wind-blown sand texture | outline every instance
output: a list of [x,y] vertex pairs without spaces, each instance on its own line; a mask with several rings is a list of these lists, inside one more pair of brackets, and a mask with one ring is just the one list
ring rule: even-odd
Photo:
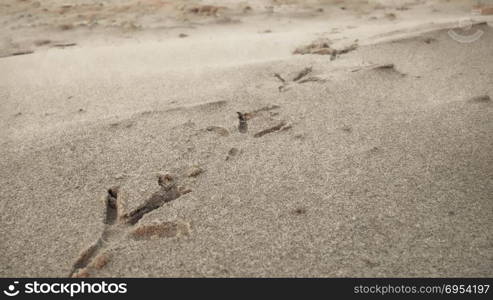
[[[484,31],[475,43],[457,43],[447,32],[469,13],[470,5],[440,1],[411,1],[397,6],[381,1],[242,1],[140,1],[86,1],[8,1],[2,1],[0,66],[0,276],[164,277],[363,276],[493,276],[493,38],[493,28],[487,23],[477,24],[467,32]],[[324,49],[339,49],[335,55],[294,54],[295,50],[325,38]],[[491,16],[474,16],[475,21],[491,21]]]

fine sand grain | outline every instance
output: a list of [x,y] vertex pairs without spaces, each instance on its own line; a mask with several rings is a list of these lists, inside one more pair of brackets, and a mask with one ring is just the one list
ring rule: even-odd
[[[493,28],[487,23],[477,24],[464,33],[484,32],[474,43],[461,43],[450,37],[449,30],[470,13],[466,4],[443,1],[412,1],[402,6],[388,5],[383,1],[263,1],[148,1],[137,7],[134,1],[74,1],[74,5],[53,0],[45,1],[2,1],[0,68],[0,276],[86,277],[319,276],[379,276],[412,277],[416,276],[491,277],[493,268]],[[490,16],[475,16],[475,22],[492,20]],[[304,55],[292,54],[302,48]]]

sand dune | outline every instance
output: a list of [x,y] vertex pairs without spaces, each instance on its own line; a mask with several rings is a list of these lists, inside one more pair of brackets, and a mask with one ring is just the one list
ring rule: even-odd
[[[165,29],[162,42],[147,27],[128,40],[113,32],[110,43],[80,34],[69,48],[36,48],[35,53],[0,58],[1,138],[0,213],[0,276],[235,276],[492,276],[493,148],[492,56],[493,30],[487,23],[475,25],[470,32],[483,31],[483,36],[472,44],[455,42],[447,32],[463,8],[455,5],[432,26],[432,6],[418,2],[407,10],[368,8],[369,14],[397,13],[396,27],[382,24],[352,30],[340,27],[341,34],[320,27],[324,19],[308,20],[294,14],[318,8],[274,7],[274,18],[264,11],[254,14],[263,2],[252,2],[253,13],[236,6],[225,15],[241,19],[240,24],[216,24],[220,13],[179,8],[203,23],[182,39],[176,34],[183,29]],[[336,50],[356,42],[355,49],[334,55],[294,55],[295,49],[325,36]],[[373,20],[349,3],[344,16],[330,24],[392,22],[386,19]],[[244,116],[247,127],[239,131],[238,111]],[[272,21],[276,16],[293,24]],[[405,22],[415,14],[422,19]],[[331,13],[332,6],[325,6],[324,13]],[[439,9],[450,7],[437,1]],[[98,34],[110,34],[105,27]]]

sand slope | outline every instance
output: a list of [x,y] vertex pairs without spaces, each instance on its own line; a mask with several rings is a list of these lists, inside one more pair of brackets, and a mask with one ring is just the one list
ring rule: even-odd
[[[493,101],[475,96],[493,95],[492,27],[478,24],[485,35],[473,44],[462,44],[452,40],[444,29],[390,42],[362,46],[331,61],[329,56],[308,55],[293,56],[287,47],[252,60],[248,51],[236,65],[219,55],[195,69],[193,63],[168,62],[180,44],[174,44],[167,56],[159,56],[160,44],[122,45],[120,54],[109,55],[116,47],[75,48],[1,59],[0,66],[13,72],[2,74],[2,96],[0,164],[1,208],[0,276],[68,276],[76,272],[74,267],[89,267],[80,276],[493,276],[491,231],[493,227]],[[138,208],[156,192],[161,193],[159,207],[144,215],[135,225],[126,223],[124,215]],[[171,200],[168,191],[158,185],[158,174],[172,174],[180,197]],[[247,133],[239,133],[237,112],[251,112]],[[109,188],[119,186],[116,205],[121,218],[107,205]],[[81,253],[95,243],[94,252],[80,261]],[[309,66],[313,71],[295,82],[297,74]],[[273,74],[277,73],[289,82],[282,84]],[[131,54],[141,47],[145,54]]]

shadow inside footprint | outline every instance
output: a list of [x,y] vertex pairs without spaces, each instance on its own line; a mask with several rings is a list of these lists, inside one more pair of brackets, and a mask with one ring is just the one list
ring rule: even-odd
[[154,237],[165,238],[175,237],[182,235],[188,235],[190,230],[189,228],[189,224],[180,222],[161,222],[163,223],[156,224],[142,225],[137,228],[130,233],[131,237],[136,240],[141,240],[150,239]]
[[468,102],[473,103],[487,103],[491,102],[491,99],[489,95],[479,95],[481,96],[472,97],[472,98],[468,100]]
[[112,225],[116,222],[118,214],[117,209],[117,207],[118,187],[113,187],[108,190],[108,194],[106,198],[106,211],[105,224]]
[[163,175],[159,177],[158,183],[161,187],[160,190],[151,195],[152,196],[148,199],[141,205],[134,210],[124,215],[123,217],[126,223],[131,224],[135,224],[146,214],[160,207],[165,203],[172,201],[180,197],[181,194],[175,183],[174,179],[169,175]]

